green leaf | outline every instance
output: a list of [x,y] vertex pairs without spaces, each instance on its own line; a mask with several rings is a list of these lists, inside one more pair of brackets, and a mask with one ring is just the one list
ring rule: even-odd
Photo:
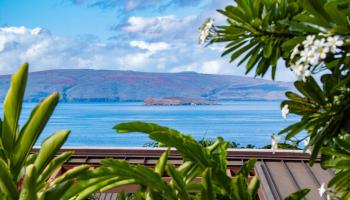
[[41,174],[40,173],[37,181],[38,187],[39,188],[41,188],[43,186],[44,182],[48,180],[52,174],[68,160],[73,154],[73,152],[65,152],[52,159],[49,163],[44,169]]
[[55,199],[61,199],[61,198],[65,193],[72,185],[73,184],[73,180],[68,180],[48,189],[43,195],[43,199],[48,199],[46,200]]
[[250,173],[253,169],[256,162],[256,160],[257,159],[253,158],[251,159],[250,159],[242,166],[238,172],[238,174],[242,174],[244,177],[248,177]]
[[296,36],[291,39],[287,40],[284,43],[283,41],[282,47],[283,51],[290,53],[295,46],[301,43],[305,40],[305,36]]
[[116,183],[118,184],[113,186],[121,186],[128,185],[132,183],[134,183],[134,181],[126,180],[118,180],[121,179],[117,177],[113,177],[99,182],[95,184],[91,185],[83,190],[83,191],[79,193],[78,198],[77,196],[76,200],[83,200],[87,197],[92,194],[100,188],[102,188],[107,186],[110,184]]
[[338,9],[338,1],[328,1],[324,6],[325,11],[327,12],[329,16],[332,20],[334,22],[339,25],[349,26],[347,16]]
[[300,190],[291,194],[287,197],[286,196],[285,200],[301,200],[305,198],[308,193],[309,193],[310,189],[303,189],[301,190]]
[[59,100],[59,93],[54,93],[48,97],[41,102],[32,112],[29,119],[25,125],[22,129],[14,151],[13,165],[12,169],[14,174],[18,174],[22,165],[26,159],[30,152],[38,137],[44,128],[49,119],[53,112]]
[[257,41],[253,39],[254,40],[250,40],[250,42],[246,45],[238,49],[231,55],[230,62],[232,62],[236,59],[241,55],[250,49],[255,45],[257,44]]
[[254,176],[250,181],[248,187],[248,192],[251,197],[256,197],[257,193],[259,189],[260,183],[259,178],[256,176]]
[[108,191],[108,190],[122,186],[134,184],[136,183],[135,179],[121,179],[123,180],[119,180],[115,181],[114,179],[113,183],[109,184],[105,184],[107,185],[103,187],[99,190],[102,192]]
[[184,181],[183,182],[183,178],[179,172],[175,169],[174,165],[170,164],[168,164],[166,168],[167,172],[172,178],[170,184],[174,184],[175,187],[178,192],[179,196],[180,199],[189,200],[190,198],[188,194],[187,193],[186,189],[186,185]]
[[328,15],[324,10],[323,6],[321,2],[325,2],[321,0],[305,0],[307,1],[303,1],[304,3],[303,5],[305,9],[313,15],[315,16],[315,18],[319,19],[319,20],[323,27],[328,27],[329,25],[328,21],[329,22],[330,21]]
[[273,40],[271,39],[270,38],[266,44],[265,44],[263,52],[263,56],[266,58],[270,58],[271,57],[274,46],[273,45]]
[[101,165],[108,167],[110,174],[128,179],[135,179],[135,182],[142,185],[149,187],[153,190],[156,191],[164,191],[165,198],[170,199],[176,199],[176,195],[173,192],[170,187],[165,184],[160,175],[154,172],[150,169],[144,166],[139,165],[137,166],[133,166],[128,163],[124,161],[120,161],[111,159],[105,159],[101,161]]
[[57,178],[50,183],[50,185],[56,185],[68,180],[75,178],[81,174],[82,174],[87,171],[91,167],[88,165],[81,165],[76,167],[75,167],[69,170],[62,175]]
[[215,191],[214,190],[214,186],[212,180],[212,170],[211,168],[207,168],[203,173],[203,184],[202,199],[205,200],[211,200],[216,199]]
[[25,172],[23,184],[19,200],[33,200],[37,199],[36,180],[37,176],[37,172],[35,166],[32,164],[26,168],[26,172]]
[[48,166],[47,165],[58,152],[59,150],[65,142],[70,132],[69,130],[61,130],[52,135],[45,140],[43,142],[40,150],[34,164],[39,174],[40,173],[41,173],[44,167]]
[[4,108],[3,106],[4,118],[2,124],[2,134],[1,138],[5,149],[9,152],[12,152],[15,143],[18,136],[18,121],[21,113],[22,103],[25,91],[28,73],[28,63],[24,63],[20,68],[12,77],[11,84],[6,97],[4,101]]
[[11,200],[15,200],[18,199],[19,196],[17,188],[14,182],[13,176],[12,175],[6,163],[1,159],[0,160],[0,191],[10,198]]
[[149,134],[150,138],[163,144],[169,147],[175,147],[178,151],[184,158],[186,160],[190,160],[198,164],[203,168],[204,168],[213,164],[213,162],[209,159],[209,155],[206,149],[195,141],[191,136],[185,136],[175,130],[162,126],[153,123],[137,122],[130,122],[128,123],[122,123],[115,126],[114,129],[121,133],[132,132],[141,132]]
[[163,176],[164,170],[166,166],[168,157],[169,156],[170,148],[168,148],[161,156],[157,162],[155,168],[155,172],[159,174],[161,176]]

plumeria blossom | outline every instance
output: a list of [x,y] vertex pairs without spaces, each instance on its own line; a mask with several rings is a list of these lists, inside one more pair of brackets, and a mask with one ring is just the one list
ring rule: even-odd
[[289,114],[289,108],[287,104],[286,105],[285,104],[281,110],[282,116],[284,119],[286,119],[288,114]]
[[291,56],[291,59],[293,59],[296,55],[300,53],[299,49],[300,45],[299,43],[298,45],[296,45],[293,49]]
[[306,81],[306,77],[310,76],[311,74],[312,73],[308,70],[308,66],[303,64],[300,64],[296,63],[298,64],[293,64],[290,66],[292,70],[298,77],[300,79],[304,81]]
[[208,18],[202,25],[200,29],[199,38],[199,43],[201,44],[205,43],[205,42],[209,36],[210,34],[210,30],[213,28],[214,24],[213,25],[214,21],[214,20],[210,18]]
[[315,55],[322,59],[325,59],[329,50],[328,44],[326,43],[324,38],[323,38],[319,40],[315,40],[314,45],[313,49],[314,48],[317,48],[313,51],[316,53]]
[[322,63],[329,53],[334,53],[339,52],[340,49],[337,47],[344,45],[344,41],[341,37],[337,35],[333,36],[319,35],[317,39],[315,35],[308,35],[304,41],[300,44],[296,45],[291,53],[290,58],[292,61],[290,65],[291,70],[297,75],[300,80],[306,81],[306,77],[311,76],[310,67]]
[[275,153],[275,152],[278,148],[278,140],[277,136],[273,135],[271,137],[271,148],[273,152],[274,155]]
[[306,48],[312,45],[314,42],[316,36],[314,35],[309,35],[305,38],[307,39],[302,42],[302,43],[304,46]]
[[320,187],[319,189],[318,187],[319,194],[321,198],[326,192],[326,188],[325,183],[322,183]]
[[332,38],[332,36],[327,38],[327,44],[329,47],[331,52],[334,53],[338,52],[338,48],[336,47],[342,46],[344,43],[343,39],[341,39],[341,37],[337,35],[333,36]]

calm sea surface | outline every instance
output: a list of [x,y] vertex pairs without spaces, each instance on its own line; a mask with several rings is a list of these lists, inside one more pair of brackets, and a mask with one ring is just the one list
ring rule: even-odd
[[[282,119],[278,101],[267,102],[265,101],[236,101],[234,102],[221,102],[221,105],[209,106],[146,106],[141,103],[71,103],[60,103],[53,115],[39,140],[41,141],[50,134],[61,129],[69,129],[72,131],[68,140],[64,146],[95,146],[104,147],[109,146],[118,147],[141,146],[145,143],[150,141],[146,135],[140,133],[118,134],[111,128],[116,124],[123,122],[134,121],[143,121],[156,123],[176,129],[186,134],[190,134],[197,139],[206,138],[214,138],[220,135],[227,140],[237,142],[242,145],[253,144],[260,147],[266,144],[270,144],[270,137],[273,133],[277,133],[284,127],[299,120],[296,116],[290,116],[286,121]],[[22,126],[27,119],[32,109],[36,104],[26,103],[23,108],[22,115],[20,122]]]

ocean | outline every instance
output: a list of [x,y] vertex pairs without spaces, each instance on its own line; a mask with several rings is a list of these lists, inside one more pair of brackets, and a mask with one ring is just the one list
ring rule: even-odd
[[[70,146],[93,147],[141,147],[146,143],[151,141],[146,134],[138,133],[118,134],[111,128],[118,123],[133,121],[142,121],[155,123],[175,129],[183,133],[192,135],[195,139],[208,138],[215,138],[220,136],[229,141],[233,141],[242,145],[253,144],[258,148],[271,143],[270,135],[278,133],[281,129],[299,120],[297,116],[289,116],[286,121],[281,117],[280,105],[280,101],[231,101],[229,102],[220,102],[220,105],[184,106],[146,106],[141,102],[113,103],[60,103],[57,107],[54,113],[43,132],[36,145],[39,145],[49,135],[61,129],[70,129],[71,133],[65,145],[66,147]],[[36,103],[24,103],[20,123],[22,127]]]

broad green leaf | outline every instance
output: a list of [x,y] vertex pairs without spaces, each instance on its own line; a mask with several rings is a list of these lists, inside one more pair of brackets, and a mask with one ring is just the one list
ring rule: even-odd
[[139,165],[137,166],[132,166],[128,163],[127,162],[110,159],[105,159],[101,161],[101,165],[108,166],[110,170],[110,173],[115,175],[116,176],[123,177],[127,179],[135,179],[135,182],[148,187],[152,188],[152,190],[157,191],[164,191],[165,198],[170,199],[176,199],[175,195],[169,186],[166,185],[159,174],[158,174],[154,172],[150,169],[144,166]]
[[310,189],[304,189],[300,190],[296,192],[293,193],[284,199],[285,200],[303,200],[306,196],[309,193]]
[[73,154],[73,152],[65,152],[52,159],[44,169],[41,174],[40,173],[37,181],[38,187],[39,188],[41,188],[43,185],[57,169],[63,165]]
[[203,184],[202,199],[205,200],[211,200],[216,199],[215,191],[214,190],[214,186],[212,182],[212,170],[211,168],[207,168],[203,173]]
[[14,182],[13,176],[12,175],[6,163],[1,159],[0,160],[0,191],[10,198],[11,199],[15,200],[16,198],[17,200],[19,196],[17,188]]
[[11,84],[6,97],[4,101],[4,105],[3,109],[4,117],[2,124],[2,136],[1,136],[4,147],[8,152],[12,152],[14,148],[18,135],[17,130],[18,132],[18,121],[21,113],[22,103],[25,91],[28,73],[28,63],[24,63],[20,68],[12,77]]
[[56,185],[68,180],[75,178],[81,174],[87,171],[90,167],[89,165],[82,165],[75,167],[69,170],[62,175],[61,175],[51,182],[50,185]]
[[70,132],[69,130],[61,130],[63,131],[59,131],[54,134],[50,136],[45,140],[43,142],[40,150],[34,164],[38,172],[41,173],[44,167],[48,166],[47,165],[58,152],[68,137],[68,136]]
[[184,181],[183,182],[183,178],[179,172],[175,169],[174,165],[170,164],[168,164],[166,168],[167,173],[172,177],[170,184],[174,184],[175,187],[178,192],[179,198],[185,200],[189,200],[190,198],[186,190],[186,185]]
[[61,199],[61,198],[65,193],[72,185],[73,184],[73,180],[68,180],[54,186],[50,188],[41,195],[43,195],[43,199],[47,200],[54,199]]
[[157,162],[155,168],[155,172],[157,173],[161,176],[163,176],[164,171],[166,166],[168,157],[170,152],[170,148],[168,148],[161,156]]
[[342,13],[341,10],[338,9],[338,1],[330,1],[326,3],[325,2],[324,8],[327,13],[332,20],[333,21],[337,24],[342,25],[348,26],[348,20],[346,14]]
[[245,163],[240,169],[238,173],[238,174],[242,174],[243,176],[248,177],[250,173],[253,169],[256,162],[256,160],[257,159],[253,158],[251,159],[250,159],[246,162]]
[[260,186],[260,182],[258,177],[256,176],[254,176],[250,181],[248,187],[248,192],[251,197],[253,197],[253,198],[257,196],[257,193]]
[[24,177],[24,179],[20,195],[19,200],[35,200],[37,197],[36,184],[37,172],[35,166],[32,164],[27,167],[26,166],[26,171]]
[[99,182],[86,188],[81,192],[79,194],[76,200],[83,200],[87,197],[92,194],[99,189],[105,187],[109,185],[110,184],[117,183],[119,184],[115,186],[120,186],[127,185],[133,183],[133,181],[130,182],[129,180],[119,180],[119,178],[117,177],[112,177],[114,178],[107,179]]
[[25,125],[22,129],[18,140],[16,146],[13,156],[14,156],[13,161],[13,165],[12,170],[15,175],[19,173],[20,169],[26,158],[29,154],[32,148],[40,134],[44,128],[49,119],[53,112],[58,102],[59,98],[59,93],[54,93],[48,97],[41,102],[32,112],[29,119]]

